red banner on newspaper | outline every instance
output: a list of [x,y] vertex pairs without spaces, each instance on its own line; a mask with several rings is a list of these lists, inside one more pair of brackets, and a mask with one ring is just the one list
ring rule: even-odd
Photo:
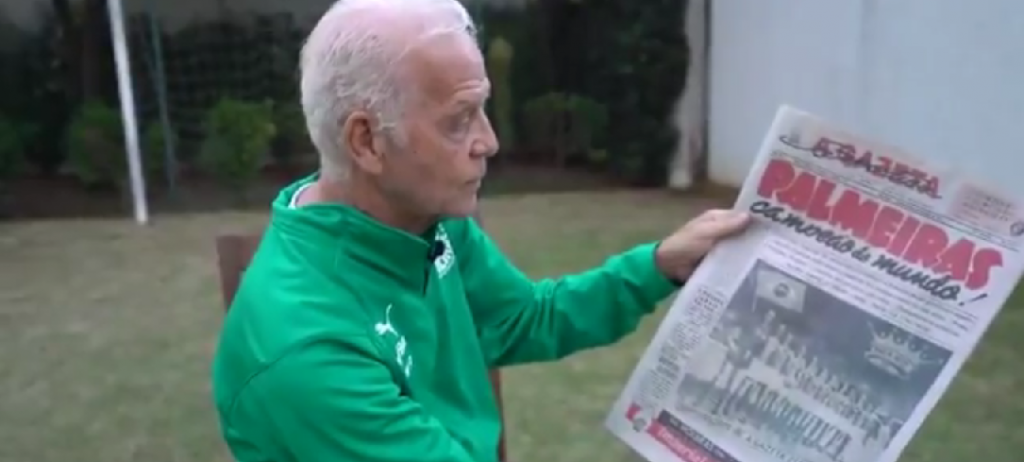
[[[952,238],[943,227],[922,220],[897,207],[886,204],[804,169],[787,159],[776,158],[769,161],[757,183],[756,194],[763,199],[750,205],[751,212],[793,229],[839,253],[846,254],[892,277],[916,286],[943,300],[966,302],[961,297],[963,289],[977,291],[985,289],[992,278],[992,272],[1003,265],[1004,259],[999,250],[979,243],[966,237]],[[975,299],[985,295],[974,293]]]

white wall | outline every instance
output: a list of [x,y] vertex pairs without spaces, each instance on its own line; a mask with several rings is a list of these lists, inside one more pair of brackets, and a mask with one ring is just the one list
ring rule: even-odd
[[737,187],[743,180],[776,108],[784,102],[805,109],[883,142],[899,146],[919,156],[986,175],[1008,190],[1019,191],[1024,172],[1024,2],[1017,0],[719,0],[713,2],[711,52],[709,156],[709,177],[716,182]]

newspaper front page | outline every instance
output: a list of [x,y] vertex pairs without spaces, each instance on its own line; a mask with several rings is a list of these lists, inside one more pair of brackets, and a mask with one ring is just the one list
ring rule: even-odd
[[1015,286],[1023,271],[1024,215],[1021,202],[991,189],[985,182],[914,158],[899,150],[844,131],[805,112],[781,107],[734,207],[750,212],[755,221],[748,233],[716,247],[679,294],[606,421],[607,428],[651,462],[895,462],[950,383]]

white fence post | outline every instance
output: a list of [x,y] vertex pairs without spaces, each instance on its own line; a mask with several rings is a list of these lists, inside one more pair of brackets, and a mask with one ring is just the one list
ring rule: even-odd
[[149,216],[141,158],[131,70],[127,47],[122,4],[121,0],[107,0],[108,12],[111,30],[117,74],[125,139],[125,143],[130,179],[135,219],[138,224],[143,225],[148,224]]

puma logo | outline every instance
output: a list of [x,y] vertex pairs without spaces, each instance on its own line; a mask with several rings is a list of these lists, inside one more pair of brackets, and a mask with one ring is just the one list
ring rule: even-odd
[[378,336],[392,335],[396,338],[395,343],[395,359],[405,376],[409,377],[411,373],[413,362],[412,354],[408,350],[408,344],[405,337],[395,328],[391,321],[390,315],[393,305],[389,304],[385,310],[384,320],[374,324],[374,330]]
[[386,308],[385,313],[385,318],[383,322],[379,322],[375,324],[374,328],[379,337],[389,333],[398,336],[399,334],[391,323],[390,318],[390,313],[394,305],[389,304]]

